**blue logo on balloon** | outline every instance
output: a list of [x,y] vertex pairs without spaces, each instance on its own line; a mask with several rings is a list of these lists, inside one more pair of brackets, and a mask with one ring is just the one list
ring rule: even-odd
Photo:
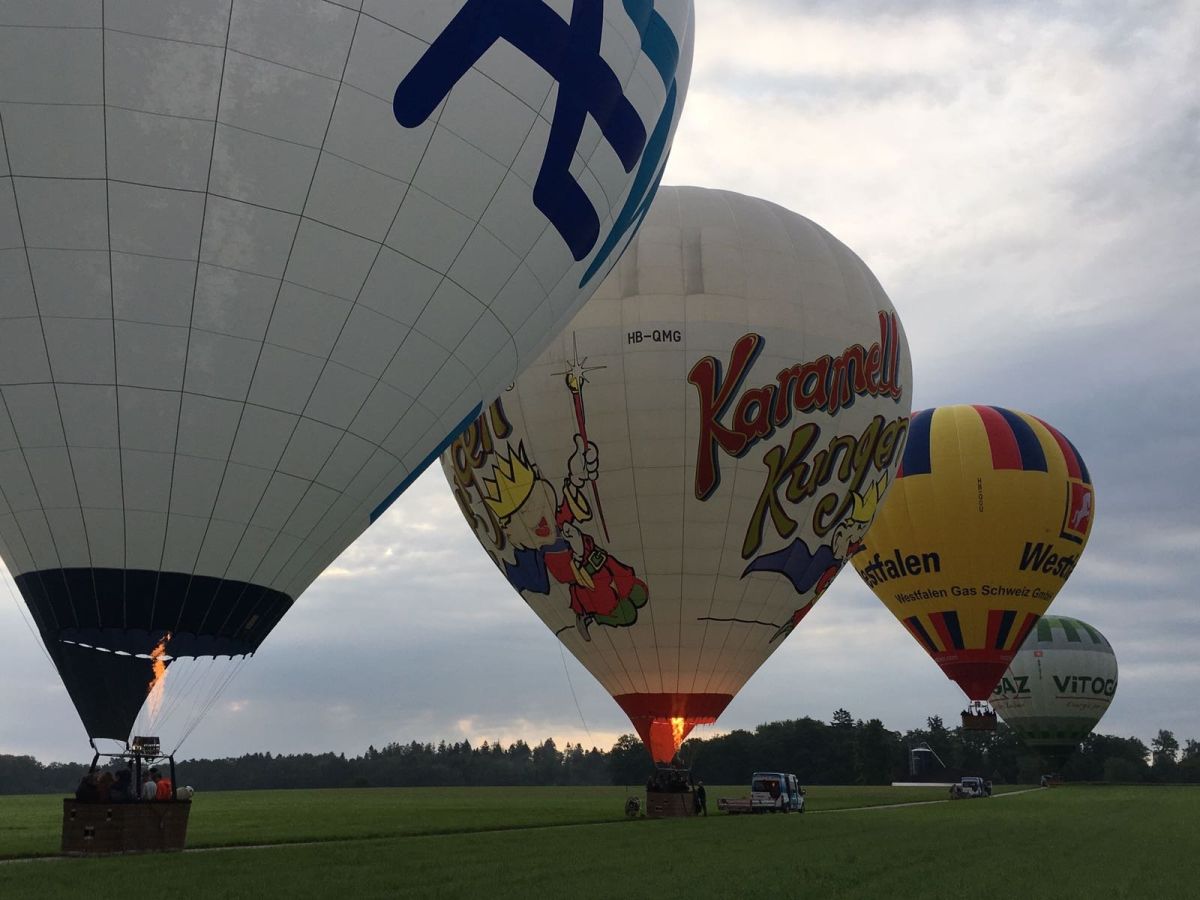
[[678,42],[651,0],[622,0],[625,9],[641,35],[641,49],[662,77],[668,95],[661,115],[648,139],[642,119],[624,94],[619,80],[600,54],[604,0],[574,0],[569,24],[542,0],[469,0],[399,85],[392,105],[398,123],[410,128],[422,125],[475,63],[500,39],[509,43],[549,73],[560,84],[547,147],[532,198],[567,244],[577,262],[583,260],[600,242],[600,221],[594,205],[569,170],[580,141],[586,117],[590,114],[628,173],[637,168],[630,195],[581,281],[581,287],[597,275],[622,241],[644,218],[660,182],[678,95],[675,75],[680,54]]

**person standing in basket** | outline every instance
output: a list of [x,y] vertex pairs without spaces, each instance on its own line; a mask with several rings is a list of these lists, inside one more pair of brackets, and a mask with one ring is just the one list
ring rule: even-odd
[[156,791],[154,799],[158,801],[174,800],[174,793],[172,781],[167,777],[162,775],[156,770],[152,770],[154,773],[154,777],[156,785]]
[[157,791],[157,787],[155,779],[157,773],[155,769],[150,769],[145,774],[140,796],[143,801],[150,801],[155,799]]

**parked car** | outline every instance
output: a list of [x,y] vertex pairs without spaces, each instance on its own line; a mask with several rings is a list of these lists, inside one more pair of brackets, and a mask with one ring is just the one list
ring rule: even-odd
[[959,782],[951,786],[950,791],[951,799],[967,799],[989,797],[993,794],[991,782],[976,776],[964,776]]

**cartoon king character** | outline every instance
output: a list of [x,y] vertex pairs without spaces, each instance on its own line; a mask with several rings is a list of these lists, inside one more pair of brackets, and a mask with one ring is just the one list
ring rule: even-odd
[[802,539],[795,539],[791,545],[779,551],[761,556],[751,562],[743,572],[743,577],[755,571],[777,572],[786,576],[800,595],[813,591],[811,600],[793,613],[791,619],[779,628],[770,639],[770,643],[787,636],[802,620],[833,581],[848,559],[863,548],[862,540],[871,523],[888,483],[888,477],[885,472],[877,482],[867,486],[862,493],[851,492],[852,506],[847,516],[834,528],[829,544],[823,544],[813,552]]
[[515,449],[509,443],[507,454],[497,451],[492,477],[482,479],[482,498],[498,519],[515,550],[515,563],[502,562],[505,573],[512,585],[520,591],[549,594],[549,576],[568,586],[579,635],[590,642],[589,626],[593,623],[623,628],[635,624],[639,610],[648,600],[648,588],[633,569],[616,559],[579,527],[593,518],[593,509],[583,490],[598,477],[599,467],[597,446],[576,433],[560,500],[553,486],[529,460],[522,442]]

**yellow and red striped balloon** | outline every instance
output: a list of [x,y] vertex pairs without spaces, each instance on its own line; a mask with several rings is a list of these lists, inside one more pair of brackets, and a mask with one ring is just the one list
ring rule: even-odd
[[1089,538],[1094,510],[1094,496],[1089,472],[1078,451],[1059,431],[1032,415],[992,406],[958,404],[914,413],[900,471],[853,563],[861,577],[951,679],[973,700],[986,700],[1019,647],[1071,574]]

